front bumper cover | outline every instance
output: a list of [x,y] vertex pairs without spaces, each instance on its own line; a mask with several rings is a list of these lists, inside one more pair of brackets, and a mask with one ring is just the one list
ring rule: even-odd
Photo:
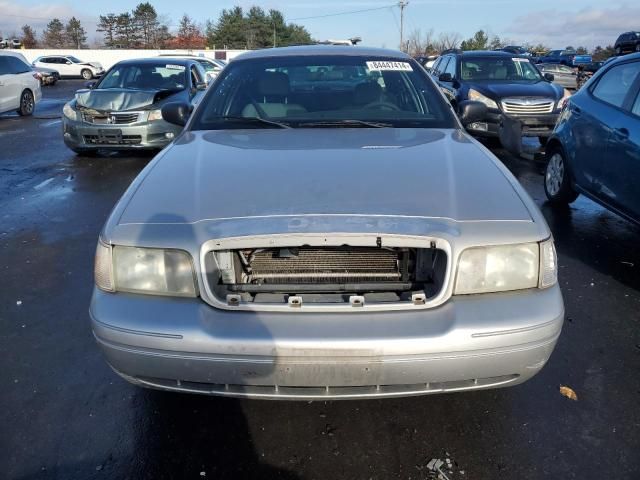
[[559,112],[550,114],[530,115],[506,115],[502,113],[489,112],[485,119],[477,123],[486,124],[487,129],[482,129],[467,127],[467,129],[472,135],[487,137],[500,137],[500,127],[502,124],[517,121],[521,124],[521,128],[522,136],[529,137],[547,137],[551,135],[560,114]]
[[549,359],[562,328],[564,308],[558,285],[548,289],[485,295],[456,296],[440,307],[420,311],[332,314],[316,313],[277,313],[218,310],[197,299],[185,299],[106,293],[96,289],[93,295],[90,312],[94,334],[110,365],[127,380],[141,385],[160,389],[241,397],[280,399],[361,398],[415,395],[440,392],[491,388],[521,383],[535,375]]
[[[162,149],[168,144],[182,131],[182,127],[161,120],[137,122],[132,124],[93,124],[68,118],[63,115],[63,138],[66,145],[75,151],[106,149],[120,150],[125,149]],[[121,143],[116,140],[119,133],[122,138]],[[109,142],[102,142],[101,139],[107,139]]]

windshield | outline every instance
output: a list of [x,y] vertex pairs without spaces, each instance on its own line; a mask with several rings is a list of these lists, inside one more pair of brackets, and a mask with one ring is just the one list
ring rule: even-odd
[[116,65],[103,77],[97,85],[97,88],[106,89],[112,88],[174,90],[183,90],[186,84],[185,77],[186,68],[182,65],[167,63],[152,64],[146,63],[137,65],[133,64]]
[[415,61],[351,56],[310,56],[237,60],[228,65],[206,96],[197,112],[191,128],[197,130],[236,128],[319,127],[383,127],[454,128],[459,127],[448,105],[421,67]]
[[82,61],[77,58],[73,56],[68,56],[67,59],[74,63],[83,63]]
[[522,58],[518,58],[496,57],[497,58],[477,58],[463,59],[461,67],[461,79],[468,81],[490,81],[494,82],[498,81],[513,82],[534,82],[541,81],[542,77],[537,69],[528,59]]

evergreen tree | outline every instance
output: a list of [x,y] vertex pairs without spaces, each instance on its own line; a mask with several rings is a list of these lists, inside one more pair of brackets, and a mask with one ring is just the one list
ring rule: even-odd
[[79,49],[87,47],[86,40],[87,38],[85,29],[82,26],[80,21],[73,16],[68,22],[65,28],[65,45],[66,47]]
[[35,33],[31,26],[25,24],[22,28],[22,43],[24,48],[31,49],[37,47],[37,42]]
[[57,49],[64,48],[65,44],[65,31],[63,23],[57,18],[53,18],[47,25],[43,33],[43,43],[45,47]]
[[117,32],[118,16],[112,12],[108,14],[99,16],[99,22],[97,27],[97,31],[104,33],[104,43],[107,48],[114,48],[117,44]]

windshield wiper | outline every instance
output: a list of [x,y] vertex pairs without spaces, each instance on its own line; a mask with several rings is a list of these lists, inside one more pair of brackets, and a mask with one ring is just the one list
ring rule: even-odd
[[231,123],[251,125],[260,125],[271,126],[288,129],[292,128],[289,124],[272,120],[268,120],[263,118],[257,117],[228,116],[223,116],[215,118],[218,120]]
[[368,121],[353,119],[347,119],[343,120],[331,120],[311,122],[304,122],[297,124],[298,127],[327,128],[342,127],[347,128],[361,127],[368,128],[383,128],[394,127],[391,123]]

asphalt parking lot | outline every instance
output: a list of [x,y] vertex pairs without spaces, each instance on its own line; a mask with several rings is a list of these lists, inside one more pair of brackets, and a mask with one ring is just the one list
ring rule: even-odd
[[[543,372],[527,383],[509,389],[386,400],[300,403],[224,399],[146,391],[127,384],[108,368],[91,335],[87,310],[93,285],[92,262],[98,234],[113,204],[152,156],[122,154],[99,158],[77,156],[63,145],[60,118],[63,104],[83,82],[64,81],[43,89],[44,98],[32,119],[10,114],[0,116],[0,354],[0,477],[8,479],[160,479],[164,478],[403,479],[430,479],[426,466],[431,458],[451,459],[450,479],[638,479],[640,470],[640,229],[582,198],[565,211],[554,211],[545,204],[540,165],[494,149],[541,207],[554,234],[559,255],[560,279],[566,306],[566,323],[557,348]],[[576,391],[577,402],[558,393],[562,384]]]

